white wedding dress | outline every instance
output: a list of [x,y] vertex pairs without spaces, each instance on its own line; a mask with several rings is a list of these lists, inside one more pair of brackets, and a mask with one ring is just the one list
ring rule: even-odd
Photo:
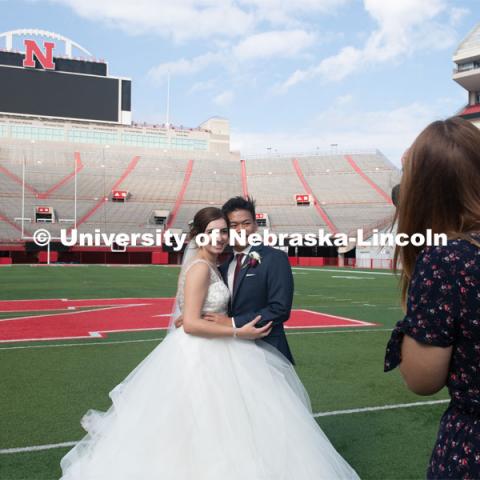
[[[358,479],[357,474],[333,447],[312,416],[308,395],[288,360],[267,343],[231,338],[210,339],[186,334],[182,327],[172,332],[119,384],[109,394],[113,403],[106,413],[90,409],[80,422],[88,434],[61,459],[62,480],[285,480]],[[229,299],[229,291],[215,267],[210,263],[210,283],[203,311],[208,312],[226,312]],[[177,303],[183,309],[183,287],[186,268],[180,276]],[[189,266],[204,260],[196,259]]]

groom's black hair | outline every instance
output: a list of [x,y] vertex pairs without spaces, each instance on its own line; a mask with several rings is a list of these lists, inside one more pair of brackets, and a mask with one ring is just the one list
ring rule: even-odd
[[222,207],[222,211],[227,217],[229,213],[238,210],[246,210],[250,212],[252,216],[254,223],[256,220],[255,203],[254,199],[250,196],[244,197],[240,196],[236,196],[229,199]]

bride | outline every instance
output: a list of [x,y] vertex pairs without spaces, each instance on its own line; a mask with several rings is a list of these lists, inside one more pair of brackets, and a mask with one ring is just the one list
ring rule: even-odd
[[196,213],[192,227],[192,234],[206,233],[211,237],[220,231],[218,243],[190,249],[180,272],[176,299],[178,310],[183,316],[183,326],[175,330],[173,314],[168,335],[127,377],[109,393],[113,405],[105,412],[89,409],[80,422],[87,433],[61,460],[62,480],[281,480],[359,479],[355,472],[334,448],[313,418],[308,395],[290,363],[282,354],[265,342],[252,342],[269,334],[271,324],[256,328],[257,317],[241,328],[216,324],[201,318],[204,312],[227,312],[229,292],[216,267],[217,256],[222,252],[228,240],[227,220],[218,208],[207,207]]

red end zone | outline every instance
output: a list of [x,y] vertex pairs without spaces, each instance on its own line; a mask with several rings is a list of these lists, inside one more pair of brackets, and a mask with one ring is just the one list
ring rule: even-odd
[[[11,342],[41,340],[52,340],[99,337],[105,338],[109,332],[118,332],[166,329],[173,306],[173,298],[122,298],[120,299],[83,299],[79,300],[61,299],[0,301],[0,313],[11,312],[49,312],[44,314],[0,319],[0,342]],[[303,309],[293,310],[290,318],[286,325],[287,329],[354,327],[375,326],[376,324]]]

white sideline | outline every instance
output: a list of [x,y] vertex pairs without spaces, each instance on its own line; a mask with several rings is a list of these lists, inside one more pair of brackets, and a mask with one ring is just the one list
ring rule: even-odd
[[345,273],[356,274],[382,275],[395,276],[394,272],[384,272],[364,271],[358,271],[354,269],[348,270],[330,269],[310,267],[309,268],[299,267],[292,267],[292,270],[301,270],[321,272]]
[[72,447],[78,442],[74,441],[66,442],[54,444],[49,444],[33,446],[25,447],[14,448],[4,449],[0,449],[0,454],[9,454],[25,452],[38,451],[66,447]]
[[[404,408],[408,408],[420,406],[442,404],[447,403],[451,400],[444,399],[446,400],[439,400],[389,405],[372,407],[324,412],[317,413],[312,416],[316,418],[347,414],[360,413],[374,411],[395,409]],[[74,446],[78,442],[72,441],[71,442],[67,442],[24,447],[0,449],[0,454],[10,454],[44,450]]]
[[310,332],[312,331],[298,332],[292,332],[287,330],[286,333],[288,335],[295,335],[318,334],[326,334],[347,333],[352,333],[383,332],[387,332],[385,331],[391,332],[394,328],[381,328],[383,329],[376,328],[362,329],[364,328],[350,329],[343,329],[337,327],[337,330],[318,331]]
[[395,404],[381,406],[369,407],[354,409],[341,410],[326,412],[315,413],[313,416],[316,418],[320,417],[324,417],[349,414],[360,413],[385,410],[389,410],[403,408],[409,408],[413,407],[431,405],[442,404],[450,402],[449,398],[442,400],[438,400],[415,402],[411,403]]
[[[74,347],[80,346],[101,345],[103,346],[117,344],[136,343],[149,342],[163,340],[165,337],[158,337],[160,338],[142,339],[135,340],[113,341],[91,342],[83,343],[54,344],[50,345],[32,345],[8,347],[0,347],[0,351],[24,349],[43,348]],[[286,331],[286,335],[332,334],[341,333],[358,333],[391,331],[393,329],[391,328],[378,329],[374,328],[365,329],[361,328],[353,329],[346,329],[338,328],[338,330],[316,331],[306,331],[298,332]]]
[[80,343],[59,344],[45,345],[32,345],[9,347],[1,347],[0,351],[7,350],[27,349],[36,348],[47,348],[70,347],[82,346],[97,345],[108,345],[115,344],[147,342],[163,340],[164,336],[159,338],[145,339],[132,340],[116,341],[111,341]]

